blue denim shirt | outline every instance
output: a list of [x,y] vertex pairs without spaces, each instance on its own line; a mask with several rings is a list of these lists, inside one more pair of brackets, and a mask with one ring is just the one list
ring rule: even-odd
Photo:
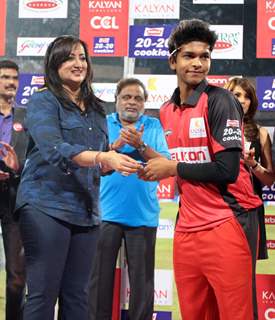
[[28,204],[47,214],[75,225],[88,226],[99,224],[99,211],[98,207],[99,195],[100,171],[98,167],[82,168],[71,160],[74,156],[85,150],[104,151],[108,150],[108,139],[106,118],[91,108],[84,114],[73,104],[69,108],[64,108],[55,96],[47,89],[34,94],[28,104],[27,109],[26,124],[30,139],[27,158],[18,191],[16,209]]

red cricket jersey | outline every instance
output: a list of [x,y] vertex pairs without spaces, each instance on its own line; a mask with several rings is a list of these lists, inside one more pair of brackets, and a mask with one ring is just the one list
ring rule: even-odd
[[[243,140],[242,129],[242,109],[239,103],[230,92],[224,89],[209,85],[206,81],[202,81],[184,105],[180,105],[179,88],[176,89],[170,101],[164,103],[160,110],[160,119],[165,132],[172,159],[182,162],[191,163],[204,163],[215,161],[215,154],[223,150],[232,148],[242,149]],[[263,204],[258,196],[254,193],[249,172],[245,167],[242,159],[240,165],[240,172],[236,182],[231,184],[203,183],[177,178],[180,199],[179,218],[176,229],[178,231],[191,232],[211,228],[224,222],[234,215],[238,215]]]

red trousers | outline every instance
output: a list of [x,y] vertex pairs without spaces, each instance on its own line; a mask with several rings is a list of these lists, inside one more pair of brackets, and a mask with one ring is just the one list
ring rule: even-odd
[[237,219],[233,218],[218,226],[212,229],[196,232],[185,233],[181,232],[175,232],[174,243],[174,267],[175,277],[178,293],[181,312],[183,320],[253,320],[252,287],[252,260],[251,253],[247,239]]

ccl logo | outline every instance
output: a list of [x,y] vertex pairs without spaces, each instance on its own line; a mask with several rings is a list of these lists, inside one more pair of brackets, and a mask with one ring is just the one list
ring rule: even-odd
[[269,19],[268,22],[268,26],[271,30],[275,30],[275,17],[273,17]]
[[265,320],[275,320],[275,308],[270,308],[266,309],[265,314],[264,312]]
[[90,23],[92,27],[92,28],[97,29],[119,29],[118,25],[116,23],[116,17],[114,16],[105,16],[101,17],[99,16],[95,16],[91,19]]

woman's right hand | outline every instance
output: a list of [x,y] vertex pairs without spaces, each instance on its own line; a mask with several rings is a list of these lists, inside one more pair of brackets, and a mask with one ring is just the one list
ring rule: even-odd
[[97,161],[101,163],[103,168],[105,172],[111,170],[115,170],[119,172],[124,175],[128,175],[134,173],[135,173],[143,167],[138,163],[138,162],[126,155],[118,153],[114,151],[110,151],[106,152],[101,152],[97,157]]

